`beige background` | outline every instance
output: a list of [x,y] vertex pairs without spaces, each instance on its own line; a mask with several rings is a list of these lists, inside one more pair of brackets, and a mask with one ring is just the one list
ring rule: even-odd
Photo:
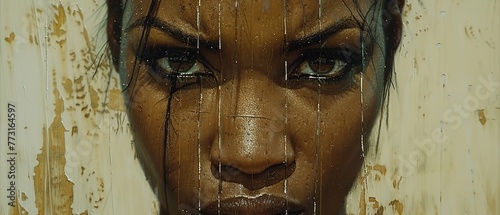
[[[120,92],[117,74],[111,70],[108,59],[100,58],[104,41],[103,20],[106,10],[102,0],[85,1],[23,0],[21,1],[0,1],[0,214],[157,214],[157,203],[144,177],[135,155]],[[498,0],[420,0],[407,2],[404,13],[404,37],[396,58],[396,72],[395,85],[390,94],[389,114],[384,116],[378,153],[371,149],[360,176],[348,199],[347,214],[500,214],[500,5]],[[9,207],[8,190],[10,181],[7,177],[10,165],[7,161],[7,103],[16,104],[16,185],[17,197],[15,207]]]

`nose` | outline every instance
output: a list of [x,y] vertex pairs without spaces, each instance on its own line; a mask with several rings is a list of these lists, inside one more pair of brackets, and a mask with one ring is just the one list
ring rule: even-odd
[[225,181],[238,183],[251,190],[255,190],[278,183],[291,175],[295,168],[295,151],[287,131],[285,112],[285,90],[274,83],[264,74],[254,71],[245,71],[240,73],[238,78],[225,84],[221,93],[221,126],[219,130],[219,138],[215,138],[210,150],[212,166],[212,172],[215,177]]

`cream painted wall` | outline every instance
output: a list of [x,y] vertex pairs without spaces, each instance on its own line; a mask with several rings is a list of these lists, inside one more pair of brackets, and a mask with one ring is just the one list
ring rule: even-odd
[[[157,214],[157,203],[144,177],[135,155],[120,93],[117,73],[110,69],[108,58],[100,58],[104,39],[102,19],[106,11],[102,0],[84,1],[28,1],[1,1],[0,6],[0,147],[0,214]],[[370,150],[358,181],[348,199],[347,214],[500,214],[500,5],[498,0],[483,1],[445,0],[440,1],[420,0],[408,2],[404,10],[405,27],[402,45],[397,54],[395,85],[390,94],[389,113],[383,120],[379,150]],[[9,103],[15,105],[15,143],[11,151],[8,142]],[[15,207],[9,206],[10,182],[15,182]],[[8,179],[10,169],[15,170],[15,180]],[[6,161],[15,156],[15,163]]]

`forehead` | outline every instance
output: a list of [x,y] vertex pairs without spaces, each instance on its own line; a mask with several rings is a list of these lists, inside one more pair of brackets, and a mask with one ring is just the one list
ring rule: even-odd
[[[287,33],[291,39],[303,37],[314,33],[341,20],[350,19],[362,22],[364,16],[369,8],[373,10],[371,1],[341,0],[220,0],[162,0],[158,6],[157,18],[176,26],[187,32],[193,32],[198,33],[207,39],[214,39],[222,35],[235,34],[235,30],[254,35],[265,34],[269,35]],[[130,5],[133,12],[130,22],[145,16],[148,11],[152,0],[132,0]]]

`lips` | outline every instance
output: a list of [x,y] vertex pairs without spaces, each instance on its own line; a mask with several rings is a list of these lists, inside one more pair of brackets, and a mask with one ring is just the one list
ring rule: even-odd
[[269,195],[264,195],[256,198],[239,197],[227,199],[220,202],[220,207],[217,201],[213,202],[209,204],[205,207],[201,211],[203,215],[253,215],[259,214],[260,215],[279,215],[283,214],[294,215],[303,215],[304,207],[280,197]]

